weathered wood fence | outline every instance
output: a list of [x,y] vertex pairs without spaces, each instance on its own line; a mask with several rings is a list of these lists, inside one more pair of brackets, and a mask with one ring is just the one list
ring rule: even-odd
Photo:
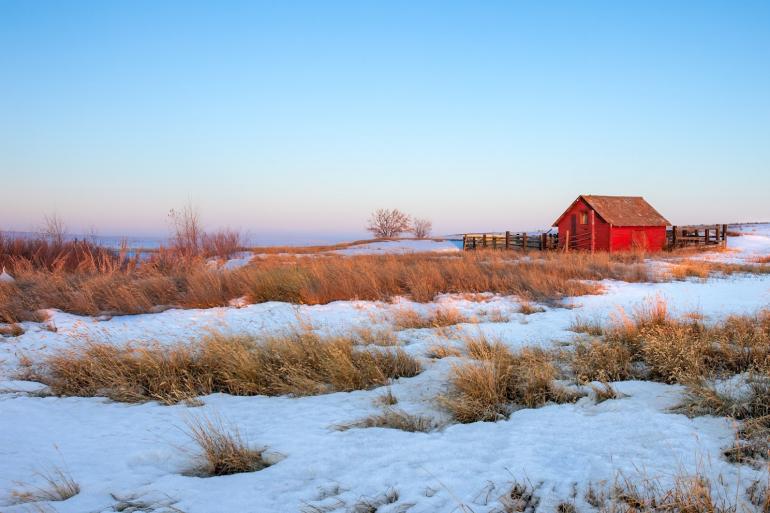
[[728,224],[717,224],[714,225],[672,226],[667,232],[667,246],[671,249],[692,246],[702,246],[717,245],[726,246]]
[[554,233],[529,234],[525,232],[513,232],[507,231],[503,233],[471,233],[463,235],[463,249],[468,250],[488,248],[489,249],[516,249],[524,251],[531,250],[537,250],[544,251],[558,248],[558,234]]
[[[492,233],[469,233],[463,235],[463,250],[486,249],[517,250],[527,251],[532,250],[543,251],[561,249],[593,251],[592,237],[590,233],[574,237],[567,233],[560,248],[558,233],[529,234],[524,232],[513,232],[508,231]],[[728,225],[724,224],[710,225],[673,226],[667,230],[667,240],[666,249],[673,249],[696,246],[726,246]]]

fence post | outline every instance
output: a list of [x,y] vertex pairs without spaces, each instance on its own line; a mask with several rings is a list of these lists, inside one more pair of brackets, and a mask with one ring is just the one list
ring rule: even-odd
[[723,224],[722,227],[722,245],[726,247],[727,243],[727,234],[728,226],[727,224]]
[[510,249],[510,231],[506,231],[505,234],[505,248],[506,250]]
[[526,253],[528,249],[527,247],[527,243],[528,237],[526,232],[524,232],[522,236],[522,245],[524,253]]
[[487,247],[487,236],[485,232],[483,235],[482,233],[482,247],[485,248]]
[[567,230],[566,233],[564,248],[564,252],[566,253],[569,252],[570,234],[569,230]]
[[672,249],[676,249],[677,245],[677,226],[673,224],[672,229]]
[[709,243],[709,239],[710,229],[708,228],[704,228],[704,245],[706,245],[706,247]]

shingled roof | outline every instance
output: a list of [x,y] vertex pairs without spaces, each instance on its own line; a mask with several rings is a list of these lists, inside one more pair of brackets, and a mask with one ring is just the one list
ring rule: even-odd
[[[671,224],[642,197],[638,196],[614,196],[580,195],[576,201],[582,200],[587,204],[605,221],[615,226],[654,226],[669,225]],[[572,205],[555,221],[553,226],[556,226],[572,207]]]

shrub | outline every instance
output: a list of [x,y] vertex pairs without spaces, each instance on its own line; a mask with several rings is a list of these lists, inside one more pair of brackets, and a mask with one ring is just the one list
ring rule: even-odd
[[221,229],[216,231],[203,233],[201,237],[201,250],[203,255],[207,257],[214,257],[229,258],[243,249],[242,237],[240,233],[234,230],[228,229]]
[[432,228],[432,222],[427,219],[415,218],[412,223],[412,227],[411,229],[415,237],[419,239],[424,239],[430,236]]

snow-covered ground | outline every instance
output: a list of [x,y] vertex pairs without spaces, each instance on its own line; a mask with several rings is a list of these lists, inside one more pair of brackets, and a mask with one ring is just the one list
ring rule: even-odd
[[[498,337],[512,347],[532,346],[554,347],[576,336],[566,328],[577,318],[604,321],[661,296],[675,313],[697,312],[712,320],[730,313],[751,313],[770,304],[770,276],[738,276],[708,280],[645,284],[605,281],[603,295],[568,298],[573,308],[542,306],[545,311],[528,315],[517,313],[520,304],[516,297],[443,295],[430,304],[417,304],[405,299],[393,302],[345,301],[316,306],[300,306],[274,302],[242,307],[182,310],[99,320],[52,311],[48,324],[23,323],[24,335],[0,339],[0,512],[29,511],[29,505],[11,505],[10,491],[26,488],[18,483],[42,484],[35,472],[57,465],[67,468],[82,490],[68,501],[47,503],[51,510],[63,513],[112,511],[119,498],[132,497],[167,503],[188,513],[337,511],[349,513],[360,498],[374,500],[395,490],[399,499],[378,509],[377,513],[490,512],[500,507],[499,499],[514,480],[532,483],[541,499],[540,511],[552,511],[560,501],[574,501],[579,512],[592,510],[582,499],[588,484],[612,480],[620,473],[629,478],[656,478],[668,483],[678,471],[722,478],[732,492],[737,483],[767,478],[766,471],[728,463],[720,453],[734,441],[735,427],[728,419],[709,417],[690,418],[670,411],[682,397],[682,387],[637,381],[612,384],[624,397],[597,403],[588,396],[573,404],[518,410],[505,421],[452,425],[435,399],[447,389],[446,376],[457,358],[426,359],[427,349],[436,342],[460,345],[460,334],[480,331]],[[425,370],[416,377],[397,379],[390,388],[404,411],[432,417],[444,427],[426,434],[379,428],[336,430],[339,426],[382,410],[376,401],[386,388],[308,397],[239,397],[217,394],[201,398],[203,406],[116,403],[101,398],[45,397],[38,385],[13,379],[21,358],[37,359],[51,351],[90,339],[118,344],[141,341],[184,342],[213,330],[229,333],[273,333],[303,324],[323,333],[343,333],[360,326],[388,326],[393,316],[406,307],[427,313],[438,308],[454,308],[475,321],[447,329],[413,329],[396,332],[406,351],[420,358]],[[184,475],[195,463],[195,451],[184,433],[185,420],[202,414],[222,416],[256,446],[264,446],[273,465],[258,472],[206,478]],[[770,253],[770,225],[750,225],[746,236],[729,238],[730,252],[713,253],[709,258],[746,260]]]
[[333,251],[333,253],[345,255],[378,254],[396,254],[426,252],[456,252],[462,250],[462,241],[452,240],[416,240],[405,239],[401,240],[386,241],[367,243]]

